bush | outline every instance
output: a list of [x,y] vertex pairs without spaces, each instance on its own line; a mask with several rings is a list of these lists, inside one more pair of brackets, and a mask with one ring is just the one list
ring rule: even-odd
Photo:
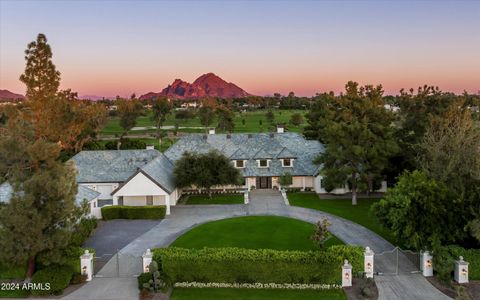
[[139,290],[143,290],[144,288],[144,284],[149,282],[153,277],[151,273],[142,273],[137,277],[138,285]]
[[266,249],[259,250],[235,248],[207,248],[201,249],[163,248],[154,250],[154,260],[158,262],[166,276],[173,282],[203,282],[236,283],[307,283],[338,284],[341,280],[341,268],[344,259],[348,259],[355,270],[363,270],[363,247],[342,246],[331,246],[323,251],[311,251],[307,252],[297,251],[281,251]]
[[[454,269],[454,261],[459,259],[459,256],[463,256],[464,260],[469,263],[469,280],[480,280],[480,249],[466,249],[459,246],[453,245],[448,246],[442,247],[434,253],[434,270],[437,271],[438,276],[442,279],[450,279],[452,273]],[[437,267],[440,262],[440,268]]]
[[87,275],[84,275],[79,273],[75,273],[72,278],[71,283],[74,284],[78,284],[86,282],[87,278]]
[[36,262],[36,266],[38,270],[43,269],[55,265],[67,266],[71,268],[73,272],[80,273],[80,256],[88,249],[91,253],[95,253],[95,250],[92,248],[85,248],[73,246],[68,246],[67,248],[56,251],[51,251],[43,252],[37,255]]
[[74,232],[72,235],[70,243],[71,246],[78,246],[78,247],[82,246],[97,226],[97,220],[94,218],[88,218],[81,220],[81,222],[76,225]]
[[195,117],[195,113],[194,110],[188,109],[184,110],[178,110],[175,114],[175,119],[191,119]]
[[31,291],[34,296],[50,295],[58,295],[62,293],[64,289],[68,286],[72,278],[73,274],[73,270],[68,266],[51,266],[35,273],[32,278],[32,283],[42,284],[44,285],[49,282],[50,288],[49,290],[42,290],[40,289]]
[[0,282],[1,280],[10,279],[24,279],[27,271],[27,264],[25,264],[18,266],[12,266],[2,265],[0,262]]
[[101,208],[102,216],[104,220],[119,219],[164,219],[166,209],[165,206],[105,206]]

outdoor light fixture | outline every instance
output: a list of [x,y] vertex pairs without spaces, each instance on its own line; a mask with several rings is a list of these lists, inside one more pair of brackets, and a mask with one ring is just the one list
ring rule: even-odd
[[350,275],[347,271],[345,274],[345,279],[348,280],[349,280]]
[[369,261],[367,264],[367,268],[370,272],[371,268],[371,264]]
[[146,265],[145,267],[145,271],[148,272],[149,272],[149,265]]
[[84,266],[82,269],[82,273],[83,275],[87,275],[87,266]]
[[461,272],[463,276],[467,276],[467,270],[464,268],[462,268]]
[[430,268],[431,266],[432,268],[432,261],[431,260],[427,260],[426,263],[426,267]]

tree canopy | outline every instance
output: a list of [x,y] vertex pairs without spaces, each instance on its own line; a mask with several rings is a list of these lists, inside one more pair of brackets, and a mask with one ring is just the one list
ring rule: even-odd
[[176,162],[174,169],[174,179],[176,186],[182,188],[194,186],[198,188],[205,188],[210,196],[211,196],[211,187],[219,185],[239,185],[241,182],[240,172],[234,167],[229,159],[222,154],[216,151],[209,151],[211,152],[201,154],[191,153],[184,153],[182,157]]
[[357,201],[357,191],[362,184],[364,190],[372,190],[374,180],[380,177],[388,162],[388,158],[398,150],[393,135],[392,121],[394,117],[384,107],[382,86],[375,87],[368,85],[360,88],[356,82],[349,82],[346,86],[346,93],[336,99],[331,97],[324,97],[325,102],[316,108],[328,111],[318,113],[314,111],[308,115],[308,118],[316,117],[320,120],[311,120],[310,124],[321,126],[321,130],[309,129],[318,135],[319,140],[325,144],[325,151],[319,155],[315,162],[322,165],[323,182],[328,187],[334,187],[343,186],[348,183],[352,192],[352,204],[355,205]]

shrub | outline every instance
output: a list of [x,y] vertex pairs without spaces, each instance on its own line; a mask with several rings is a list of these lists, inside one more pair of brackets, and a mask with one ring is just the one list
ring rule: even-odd
[[62,293],[64,289],[68,286],[72,278],[73,274],[73,270],[68,266],[50,266],[35,273],[32,278],[32,283],[43,284],[50,283],[50,290],[42,290],[40,289],[31,291],[34,296],[48,295],[58,295]]
[[359,247],[345,246],[331,246],[323,251],[311,251],[307,252],[297,251],[281,251],[266,249],[255,250],[251,249],[229,248],[209,248],[199,249],[167,248],[155,249],[154,258],[162,268],[163,272],[170,278],[173,283],[180,282],[257,283],[312,283],[333,284],[341,282],[341,268],[344,259],[348,259],[355,270],[361,270],[363,266],[363,249]]
[[175,119],[191,119],[195,117],[195,113],[194,110],[188,109],[184,110],[178,110],[175,114]]
[[[121,139],[121,143],[120,148],[121,150],[134,149],[146,149],[146,143],[140,140],[133,139],[129,139],[125,138],[126,139]],[[112,140],[114,141],[108,141],[105,145],[105,149],[108,150],[117,150],[117,145],[118,141],[116,140]]]
[[454,269],[454,261],[459,259],[459,256],[463,256],[464,260],[469,263],[469,276],[470,280],[480,280],[480,249],[466,249],[455,245],[451,245],[439,248],[434,254],[434,269],[437,273],[441,280],[442,279],[449,280]]
[[94,218],[88,218],[81,220],[81,222],[76,225],[74,232],[72,235],[70,243],[71,246],[78,246],[78,247],[82,246],[97,226],[97,220]]
[[84,275],[79,273],[75,273],[72,278],[71,283],[74,284],[78,284],[86,282],[87,278],[87,275]]
[[101,208],[102,216],[104,220],[119,219],[160,219],[164,218],[165,214],[165,206],[106,206]]
[[149,282],[152,278],[153,280],[153,275],[150,273],[142,273],[137,277],[138,285],[139,290],[145,289],[144,288],[144,284]]

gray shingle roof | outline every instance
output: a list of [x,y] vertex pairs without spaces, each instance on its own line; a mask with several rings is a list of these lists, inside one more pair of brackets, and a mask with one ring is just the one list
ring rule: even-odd
[[100,193],[82,185],[78,185],[78,191],[75,197],[76,198],[76,202],[79,203],[83,202],[83,200],[87,200],[88,202],[96,198],[100,195]]
[[175,185],[173,179],[173,175],[174,165],[170,162],[168,158],[162,154],[140,169],[153,179],[165,189],[170,193],[175,190]]
[[231,160],[248,160],[250,158],[243,150],[239,149],[233,153],[230,157]]
[[[80,204],[84,200],[90,201],[94,199],[100,195],[101,194],[96,191],[92,190],[84,186],[80,185],[78,187],[78,191],[75,197],[76,204]],[[4,182],[4,183],[0,185],[0,202],[6,203],[10,202],[10,200],[13,195],[13,188],[8,182]]]
[[[293,175],[315,175],[318,171],[319,167],[312,162],[325,148],[317,141],[306,140],[304,137],[296,133],[286,132],[288,133],[277,133],[271,134],[267,133],[249,134],[231,134],[229,139],[226,134],[219,134],[207,135],[206,140],[202,134],[193,134],[184,136],[166,151],[165,155],[173,162],[179,159],[184,152],[205,153],[211,150],[217,150],[221,152],[226,156],[231,158],[239,150],[246,154],[248,158],[244,169],[240,169],[245,177],[264,176],[278,176],[288,172]],[[269,168],[258,168],[257,162],[254,158],[260,150],[272,158]],[[277,156],[288,150],[295,158],[293,167],[283,167]]]
[[114,150],[92,151],[83,151],[74,156],[72,159],[75,163],[78,172],[77,177],[77,182],[81,183],[96,182],[123,182],[126,180],[140,168],[146,165],[160,155],[162,155],[159,151],[150,149],[148,150]]
[[296,157],[295,154],[294,154],[289,150],[287,149],[289,148],[284,147],[281,152],[277,155],[277,158],[294,158]]

